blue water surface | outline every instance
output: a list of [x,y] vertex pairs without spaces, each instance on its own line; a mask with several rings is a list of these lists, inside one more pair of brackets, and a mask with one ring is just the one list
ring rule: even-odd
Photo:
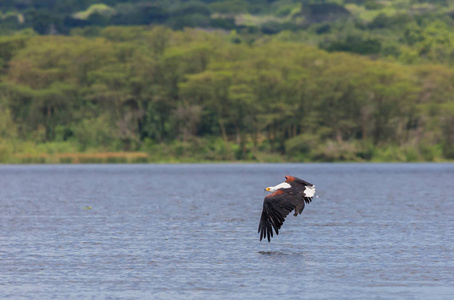
[[[283,298],[332,299],[398,298],[403,299],[454,299],[454,164],[174,164],[170,165],[36,165],[0,166],[0,299],[117,299],[279,299]],[[289,215],[279,235],[272,238],[271,243],[259,240],[257,229],[266,187],[281,183],[286,175],[297,176],[316,185],[318,195],[297,218]]]

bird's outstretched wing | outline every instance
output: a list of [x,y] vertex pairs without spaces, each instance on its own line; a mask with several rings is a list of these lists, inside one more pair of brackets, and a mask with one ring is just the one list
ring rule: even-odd
[[282,190],[277,190],[277,191],[265,197],[263,205],[263,209],[258,229],[258,231],[260,234],[260,240],[266,237],[270,243],[270,237],[273,237],[273,228],[277,235],[279,234],[279,230],[283,224],[287,215],[302,201],[298,201],[298,196],[295,194],[284,193]]

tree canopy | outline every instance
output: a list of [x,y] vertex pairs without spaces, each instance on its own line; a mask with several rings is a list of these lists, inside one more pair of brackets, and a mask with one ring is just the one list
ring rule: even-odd
[[99,1],[24,1],[8,0],[0,4],[0,162],[15,162],[19,155],[132,151],[146,152],[150,161],[211,161],[228,160],[277,161],[433,161],[454,159],[454,97],[451,92],[454,82],[454,41],[451,1],[397,1],[207,1]]

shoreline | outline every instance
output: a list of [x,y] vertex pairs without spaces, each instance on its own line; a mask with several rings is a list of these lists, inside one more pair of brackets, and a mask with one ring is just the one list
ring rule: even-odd
[[272,156],[273,159],[233,160],[222,160],[201,159],[185,157],[177,157],[173,156],[156,158],[145,152],[101,152],[87,153],[81,152],[79,153],[61,153],[51,154],[47,153],[33,154],[15,154],[0,160],[0,165],[6,165],[55,164],[148,164],[184,164],[188,163],[201,164],[237,164],[248,163],[252,164],[281,163],[303,163],[307,164],[316,163],[349,163],[353,164],[372,163],[453,163],[454,160],[445,159],[425,160],[381,160],[377,159],[365,160],[310,160],[310,159],[302,161],[298,160],[285,159],[285,157],[281,157],[277,160],[278,156]]

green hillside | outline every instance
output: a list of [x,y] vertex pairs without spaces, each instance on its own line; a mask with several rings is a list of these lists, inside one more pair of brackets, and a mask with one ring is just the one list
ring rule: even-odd
[[453,1],[162,1],[27,1],[11,0],[0,2],[0,162],[231,161],[441,161],[454,159],[454,68]]

